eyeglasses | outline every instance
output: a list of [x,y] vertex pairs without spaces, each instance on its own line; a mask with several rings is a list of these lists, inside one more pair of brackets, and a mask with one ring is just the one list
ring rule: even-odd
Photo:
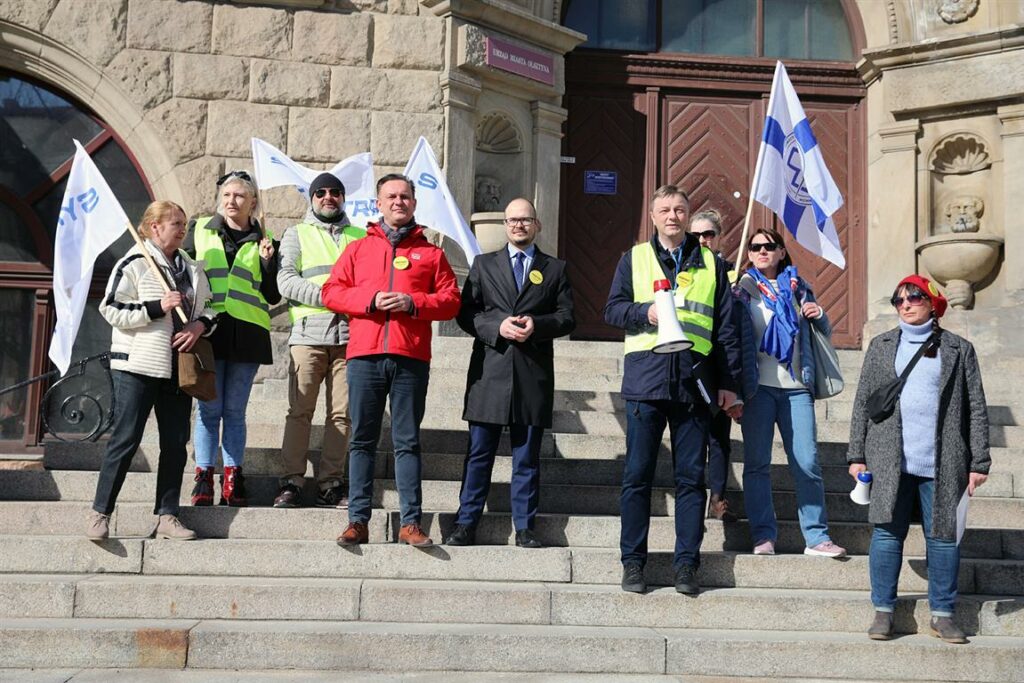
[[709,229],[701,232],[697,232],[693,233],[697,236],[706,239],[712,239],[716,237],[718,233],[714,230]]
[[245,181],[252,182],[251,176],[245,171],[232,171],[222,176],[217,180],[216,185],[219,187],[231,178],[237,178]]
[[914,306],[922,305],[926,300],[930,300],[930,298],[923,294],[918,293],[910,294],[905,297],[895,296],[891,299],[892,306],[899,308],[905,301]]
[[534,225],[537,219],[532,217],[511,217],[504,219],[504,224],[508,226],[513,227],[518,225],[528,227]]
[[758,253],[763,250],[771,253],[780,248],[781,244],[770,242],[763,243],[749,244],[748,251],[752,253]]
[[314,193],[314,197],[320,199],[324,198],[328,193],[332,198],[337,198],[342,196],[342,191],[337,188],[323,188],[317,189]]

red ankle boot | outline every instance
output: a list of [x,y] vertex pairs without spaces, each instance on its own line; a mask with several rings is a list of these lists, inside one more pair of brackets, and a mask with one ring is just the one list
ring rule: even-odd
[[221,497],[220,504],[235,507],[243,507],[247,506],[247,502],[243,475],[241,467],[234,467],[224,466],[224,473],[221,477]]
[[191,504],[194,506],[212,506],[214,494],[214,469],[196,467],[194,480],[195,484],[191,496]]

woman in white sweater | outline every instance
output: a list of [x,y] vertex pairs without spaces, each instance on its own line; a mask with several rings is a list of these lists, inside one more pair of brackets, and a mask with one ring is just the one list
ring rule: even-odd
[[[93,509],[88,521],[87,537],[98,542],[109,537],[109,521],[132,460],[141,441],[150,412],[156,410],[160,449],[154,513],[159,516],[156,537],[190,541],[196,534],[178,521],[180,491],[191,416],[191,397],[178,389],[177,352],[190,350],[200,336],[208,335],[214,328],[216,314],[210,306],[211,292],[203,267],[180,249],[187,228],[182,208],[170,201],[155,201],[148,206],[138,228],[144,247],[162,272],[154,273],[137,244],[117,263],[111,275],[99,311],[112,326],[111,362],[114,388],[114,423],[98,479]],[[190,322],[184,324],[173,310],[180,305]],[[170,285],[172,291],[165,293],[159,278]]]

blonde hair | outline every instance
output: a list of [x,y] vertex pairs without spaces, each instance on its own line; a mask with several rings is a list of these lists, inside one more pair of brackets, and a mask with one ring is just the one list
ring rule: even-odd
[[722,232],[722,217],[719,211],[712,209],[707,209],[699,212],[692,217],[690,221],[691,228],[698,220],[705,220],[710,223],[719,236]]
[[143,238],[148,238],[152,237],[152,232],[150,226],[154,223],[159,223],[167,219],[174,211],[178,211],[184,216],[186,216],[184,209],[175,202],[164,200],[157,200],[150,203],[145,210],[137,228],[139,235]]
[[677,196],[681,196],[687,207],[688,214],[690,204],[688,194],[676,185],[668,184],[661,186],[654,191],[650,200],[649,205],[650,210],[653,210],[654,204],[656,200],[668,197]]

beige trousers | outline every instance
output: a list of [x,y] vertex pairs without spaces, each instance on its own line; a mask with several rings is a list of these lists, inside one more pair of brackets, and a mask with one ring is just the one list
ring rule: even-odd
[[317,479],[322,489],[340,485],[344,477],[350,431],[350,421],[348,413],[348,389],[346,373],[346,346],[297,346],[290,346],[289,389],[289,407],[281,450],[284,472],[281,477],[281,484],[292,483],[301,489],[304,483],[312,420],[316,407],[321,383],[326,385],[326,409],[325,430]]

